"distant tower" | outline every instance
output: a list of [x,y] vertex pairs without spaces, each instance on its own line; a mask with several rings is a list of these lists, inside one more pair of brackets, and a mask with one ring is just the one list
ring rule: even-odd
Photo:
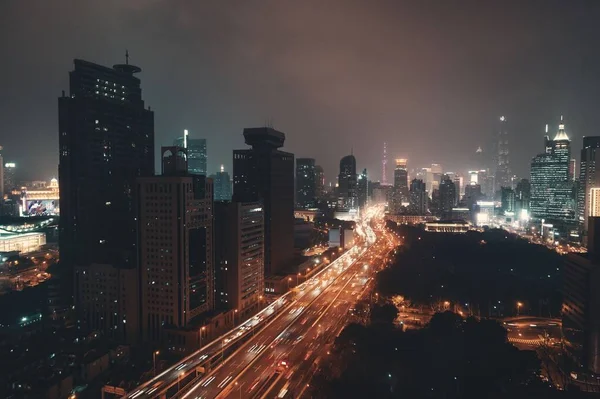
[[387,180],[386,170],[387,166],[387,156],[386,143],[384,142],[383,152],[382,167],[382,179],[381,184],[385,186],[386,185],[388,185]]
[[494,133],[494,172],[495,184],[494,191],[499,191],[501,187],[509,187],[510,185],[509,146],[507,124],[506,116],[501,116]]

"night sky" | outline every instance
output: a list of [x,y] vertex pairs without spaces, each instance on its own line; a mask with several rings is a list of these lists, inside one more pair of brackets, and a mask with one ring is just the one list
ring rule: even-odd
[[192,136],[208,139],[209,172],[214,172],[222,162],[230,171],[233,148],[244,148],[242,128],[270,124],[287,134],[285,149],[300,157],[314,157],[324,168],[328,183],[336,176],[339,159],[353,149],[360,169],[367,167],[373,180],[380,180],[382,143],[387,140],[389,158],[408,157],[410,169],[440,162],[445,170],[466,170],[477,145],[487,146],[496,118],[505,114],[510,124],[511,162],[517,175],[528,177],[530,157],[543,150],[543,128],[548,122],[554,132],[560,115],[564,114],[575,155],[579,153],[582,136],[600,134],[600,1],[416,1],[383,0],[221,1],[131,0],[73,1],[54,0],[25,1],[7,0],[0,7],[0,89],[0,142],[5,160],[18,162],[21,179],[48,179],[58,174],[57,98],[63,89],[68,91],[68,75],[75,57],[107,65],[123,62],[126,47],[130,53],[130,62],[144,69],[140,76],[145,101],[155,112],[156,147],[167,145],[186,127]]

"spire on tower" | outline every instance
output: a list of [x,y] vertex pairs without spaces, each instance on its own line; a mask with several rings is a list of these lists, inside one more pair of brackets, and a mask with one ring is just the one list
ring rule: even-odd
[[384,142],[383,152],[382,167],[382,179],[381,184],[383,185],[387,185],[387,177],[386,173],[387,163],[387,156],[386,143]]

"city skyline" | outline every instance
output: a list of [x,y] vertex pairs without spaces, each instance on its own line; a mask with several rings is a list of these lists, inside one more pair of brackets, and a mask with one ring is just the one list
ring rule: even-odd
[[[581,137],[593,135],[599,122],[592,103],[599,84],[594,72],[600,61],[587,38],[597,27],[590,25],[600,11],[596,4],[581,9],[556,3],[472,6],[469,12],[449,8],[382,4],[367,9],[359,3],[348,3],[340,10],[331,2],[314,22],[315,33],[327,40],[300,40],[304,18],[312,17],[311,8],[304,4],[279,5],[264,12],[263,5],[234,7],[183,3],[172,9],[162,1],[128,4],[80,5],[69,7],[63,2],[31,14],[24,4],[11,4],[4,15],[11,21],[26,20],[25,25],[1,24],[14,33],[2,35],[8,49],[18,49],[22,57],[8,59],[0,74],[7,91],[1,114],[5,158],[18,163],[23,180],[56,176],[57,156],[44,148],[57,144],[56,96],[69,85],[63,71],[71,65],[74,56],[105,65],[124,61],[124,50],[129,47],[132,62],[145,68],[141,76],[146,83],[145,100],[157,114],[155,149],[172,142],[176,133],[188,128],[192,136],[206,138],[209,150],[208,174],[216,172],[222,163],[231,171],[231,144],[245,126],[271,125],[287,133],[286,150],[300,157],[315,157],[324,168],[327,182],[335,181],[337,160],[354,147],[360,171],[366,167],[374,181],[380,179],[382,143],[387,142],[389,158],[408,157],[412,165],[441,164],[445,170],[455,170],[462,165],[457,161],[469,156],[481,145],[487,152],[497,116],[505,115],[509,123],[509,139],[512,144],[511,167],[518,176],[527,176],[529,163],[543,134],[543,126],[563,113],[569,125],[574,148],[581,148]],[[76,42],[70,32],[72,25],[58,26],[43,48],[31,34],[20,34],[21,30],[45,29],[58,15],[81,22]],[[456,23],[466,18],[474,21],[482,38],[475,38]],[[297,67],[305,57],[316,59],[333,52],[330,59],[308,69]],[[100,43],[95,36],[98,24],[110,15],[114,30],[106,30]],[[418,46],[402,38],[405,29],[417,29],[423,38]],[[381,54],[376,50],[393,40],[398,41],[399,51]],[[32,72],[41,55],[52,53],[41,74]],[[335,148],[314,144],[324,137],[345,143]],[[275,24],[282,34],[270,38],[260,26]],[[214,24],[229,26],[228,33],[215,34]],[[347,21],[358,21],[365,19],[356,33]],[[152,29],[143,22],[147,18],[160,18]],[[575,28],[554,32],[556,24]],[[509,32],[498,27],[507,22],[514,28]],[[408,19],[404,29],[393,18]],[[569,59],[569,63],[553,62],[557,57]],[[337,44],[342,37],[354,45]],[[431,19],[434,23],[423,26],[420,21]],[[31,107],[37,111],[35,117],[29,118]],[[32,140],[18,139],[27,132]],[[434,143],[444,139],[444,149]],[[489,64],[496,57],[504,62]],[[288,50],[281,44],[293,42]],[[189,15],[199,18],[192,24]],[[260,91],[259,102],[252,98]],[[350,65],[340,71],[337,65]]]

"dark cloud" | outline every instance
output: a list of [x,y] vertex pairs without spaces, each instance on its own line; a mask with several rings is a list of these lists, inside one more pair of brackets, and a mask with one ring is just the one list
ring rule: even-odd
[[600,57],[596,47],[600,34],[600,2],[526,1],[483,2],[479,1],[279,1],[170,1],[164,0],[42,1],[8,1],[0,14],[0,47],[5,55],[0,70],[0,128],[5,157],[18,162],[28,178],[47,178],[57,173],[57,96],[68,87],[68,73],[75,57],[110,65],[122,61],[125,48],[130,50],[132,62],[142,67],[144,99],[156,112],[156,147],[169,143],[184,128],[209,140],[209,168],[214,171],[222,163],[230,166],[232,148],[243,148],[242,127],[261,125],[268,121],[288,135],[286,148],[299,156],[313,156],[325,167],[327,179],[334,179],[339,158],[353,149],[360,167],[367,167],[374,178],[379,179],[382,143],[387,140],[390,157],[407,156],[411,167],[439,161],[448,169],[467,168],[466,161],[477,146],[487,144],[495,118],[505,113],[511,122],[512,162],[518,175],[528,175],[528,160],[542,149],[543,126],[564,113],[577,150],[582,135],[597,135]]

